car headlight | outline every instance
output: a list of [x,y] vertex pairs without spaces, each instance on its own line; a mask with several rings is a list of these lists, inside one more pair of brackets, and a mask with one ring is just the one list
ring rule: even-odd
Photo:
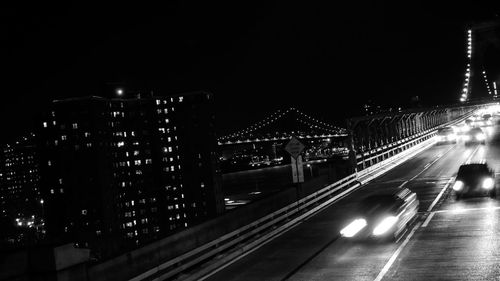
[[482,188],[487,189],[492,189],[494,186],[494,180],[491,178],[485,178],[482,183]]
[[340,231],[340,234],[345,237],[352,237],[354,236],[362,229],[367,225],[367,223],[365,219],[356,219]]
[[390,216],[385,218],[377,225],[373,231],[373,235],[377,236],[381,235],[385,233],[397,222],[398,218],[394,216]]
[[453,186],[453,190],[458,191],[459,191],[463,188],[464,184],[462,181],[458,180],[457,180]]
[[485,135],[483,134],[477,134],[476,133],[475,138],[480,141],[485,140]]

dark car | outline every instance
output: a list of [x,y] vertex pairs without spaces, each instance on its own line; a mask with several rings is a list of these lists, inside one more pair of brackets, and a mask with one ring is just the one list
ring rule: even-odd
[[437,136],[437,144],[454,143],[458,142],[457,141],[457,136],[454,129],[451,127],[445,127],[438,129]]
[[464,138],[465,145],[473,144],[474,143],[478,143],[485,144],[486,142],[486,136],[484,132],[483,132],[481,128],[475,127],[476,128],[471,128],[467,133],[463,135],[463,140]]
[[455,182],[453,186],[453,190],[455,191],[456,199],[461,199],[464,195],[479,196],[484,196],[488,195],[493,198],[497,196],[496,195],[495,172],[491,169],[488,166],[485,162],[479,163],[465,164],[460,166]]
[[407,228],[417,217],[419,202],[415,193],[406,188],[398,188],[366,197],[360,202],[359,211],[349,224],[344,227],[339,233],[346,238],[386,240],[396,241],[405,232]]
[[492,126],[493,124],[493,122],[491,114],[484,114],[482,117],[483,122],[484,126]]

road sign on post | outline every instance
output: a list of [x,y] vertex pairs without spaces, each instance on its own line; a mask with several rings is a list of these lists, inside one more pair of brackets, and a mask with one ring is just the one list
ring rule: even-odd
[[291,139],[286,146],[285,149],[291,156],[291,161],[293,181],[295,183],[299,183],[304,182],[303,166],[302,157],[300,154],[303,150],[305,147],[296,137],[292,137]]
[[291,155],[291,165],[292,169],[293,183],[297,184],[296,188],[297,200],[297,210],[300,211],[300,204],[299,204],[302,192],[301,188],[301,184],[304,180],[303,165],[301,153],[305,147],[296,137],[292,137],[284,149]]
[[303,164],[302,157],[300,154],[297,158],[298,159],[294,159],[292,156],[291,159],[292,173],[293,179],[293,183],[300,183],[304,182]]
[[291,139],[286,146],[285,149],[294,159],[298,159],[297,158],[303,150],[305,147],[296,137],[292,137]]

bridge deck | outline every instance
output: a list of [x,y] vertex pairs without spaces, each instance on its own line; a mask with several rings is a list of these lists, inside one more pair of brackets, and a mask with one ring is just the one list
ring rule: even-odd
[[[474,146],[466,147],[462,144],[434,146],[367,185],[347,198],[328,208],[257,250],[245,256],[205,280],[472,280],[492,280],[499,277],[500,269],[497,265],[500,260],[499,242],[500,226],[500,205],[498,201],[490,198],[472,198],[457,202],[450,195],[449,181],[456,173],[460,164],[468,159],[475,160],[486,159],[493,168],[500,167],[500,126],[487,128],[488,140],[487,146]],[[339,230],[348,220],[361,196],[386,188],[402,185],[416,192],[421,202],[419,219],[414,225],[414,232],[410,231],[396,244],[350,242],[338,236]]]

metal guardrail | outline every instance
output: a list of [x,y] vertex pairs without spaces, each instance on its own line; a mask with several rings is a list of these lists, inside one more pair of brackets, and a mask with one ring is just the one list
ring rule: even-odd
[[[397,155],[433,137],[437,132],[438,126],[411,138],[407,138],[382,147],[376,150],[377,154],[358,162],[358,167],[362,162],[371,161],[376,158],[378,163],[372,163],[365,169],[359,172],[353,174],[327,186],[322,189],[259,219],[251,223],[231,232],[175,258],[165,262],[129,280],[131,281],[148,280],[164,280],[177,275],[192,267],[217,256],[222,252],[229,251],[244,242],[255,243],[258,238],[253,241],[248,241],[260,234],[265,235],[265,231],[274,228],[281,223],[288,221],[302,211],[307,211],[311,206],[319,204],[338,193],[349,193],[360,185],[359,178],[368,174],[373,173],[389,164],[384,161],[395,156],[401,156],[397,159],[407,156],[405,155]],[[456,120],[447,123],[440,126],[458,123],[473,114],[469,113]],[[344,190],[345,187],[351,187],[347,190]],[[311,213],[310,209],[307,213]]]
[[[473,115],[474,109],[472,111],[459,118],[440,125],[415,135],[415,136],[406,138],[383,146],[369,151],[362,154],[358,154],[356,157],[357,160],[362,159],[361,161],[357,162],[357,167],[367,169],[373,165],[379,162],[389,158],[401,152],[400,150],[405,150],[412,146],[436,135],[438,128],[445,126],[450,126],[458,123]],[[372,154],[376,152],[375,156]],[[363,158],[367,156],[369,158]]]

